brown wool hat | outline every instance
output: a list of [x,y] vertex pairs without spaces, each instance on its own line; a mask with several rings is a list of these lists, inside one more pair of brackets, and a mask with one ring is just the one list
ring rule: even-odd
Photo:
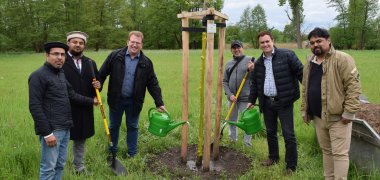
[[87,38],[89,37],[86,33],[79,31],[72,31],[66,34],[67,38],[67,42],[68,41],[73,38],[79,38],[83,39],[85,44],[87,43]]

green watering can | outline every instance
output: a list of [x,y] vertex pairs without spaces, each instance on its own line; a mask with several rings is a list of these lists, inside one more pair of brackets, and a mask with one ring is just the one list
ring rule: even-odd
[[230,124],[235,125],[241,129],[244,130],[247,135],[251,135],[260,131],[263,129],[260,118],[260,114],[257,108],[253,108],[249,109],[245,109],[240,115],[238,122],[226,121]]
[[175,128],[176,127],[185,123],[189,123],[186,121],[184,121],[176,123],[175,124],[173,120],[171,120],[170,114],[167,112],[162,113],[160,112],[155,108],[150,108],[148,113],[149,119],[150,124],[149,125],[148,131],[153,134],[160,137],[165,137],[167,134],[169,132]]

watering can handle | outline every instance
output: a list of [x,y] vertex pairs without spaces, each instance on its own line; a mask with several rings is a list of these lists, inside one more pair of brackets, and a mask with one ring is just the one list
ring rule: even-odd
[[245,108],[242,113],[241,116],[243,117],[245,113],[246,112],[250,109],[249,108]]
[[[241,114],[241,116],[244,116],[244,113],[248,111],[249,110],[251,109],[249,108],[245,108]],[[258,105],[256,103],[254,108],[256,108]],[[257,111],[259,113],[260,113],[258,109]]]
[[[153,107],[151,108],[150,108],[148,112],[149,118],[150,120],[152,116],[152,111],[155,110],[157,111],[157,109]],[[170,113],[166,111],[164,113],[168,115],[169,119],[171,119]]]

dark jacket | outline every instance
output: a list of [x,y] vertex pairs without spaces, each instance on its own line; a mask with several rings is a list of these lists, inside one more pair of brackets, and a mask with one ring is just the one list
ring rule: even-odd
[[51,134],[54,130],[71,128],[73,124],[72,120],[70,104],[70,99],[80,104],[87,105],[93,104],[93,99],[85,97],[75,93],[66,79],[62,69],[56,69],[46,62],[44,65],[30,75],[28,80],[29,90],[29,109],[34,121],[36,134],[44,136]]
[[[77,93],[87,97],[92,98],[96,96],[95,90],[92,85],[93,78],[93,74],[92,69],[90,63],[91,63],[94,70],[94,74],[98,79],[98,71],[96,67],[96,63],[88,57],[84,56],[81,58],[82,68],[80,73],[75,65],[73,60],[71,56],[66,55],[66,61],[63,68],[66,78],[72,86],[72,87]],[[71,101],[72,118],[74,125],[70,130],[70,139],[74,140],[85,139],[90,137],[94,135],[94,122],[93,105],[81,105]]]
[[[148,57],[147,58],[141,50],[140,52],[140,57],[136,69],[135,74],[133,96],[135,106],[133,107],[133,111],[134,115],[139,114],[142,108],[144,102],[146,90],[147,89],[153,98],[157,107],[164,105],[162,98],[161,91],[153,66],[152,61]],[[107,101],[110,108],[114,108],[119,101],[121,97],[121,92],[125,71],[125,55],[127,51],[127,47],[113,51],[110,55],[109,55],[101,67],[99,71],[99,78],[102,85],[106,79],[109,74],[110,76],[107,95]]]
[[[272,59],[272,66],[277,93],[277,97],[280,105],[285,106],[290,105],[300,97],[300,93],[299,84],[302,80],[303,72],[303,66],[293,51],[286,49],[279,49],[275,47],[274,53]],[[263,107],[264,97],[265,66],[264,65],[263,53],[258,59],[255,64],[250,91],[249,102],[255,103],[258,97],[261,111]]]

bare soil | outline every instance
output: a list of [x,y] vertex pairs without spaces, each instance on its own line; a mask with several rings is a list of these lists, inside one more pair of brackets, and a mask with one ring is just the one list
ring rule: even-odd
[[361,109],[356,113],[356,117],[360,119],[366,120],[377,133],[380,134],[380,105],[368,103],[369,104],[361,104]]
[[163,176],[169,175],[171,179],[192,179],[196,176],[202,179],[236,179],[237,177],[242,175],[250,169],[251,160],[243,154],[232,149],[223,146],[219,148],[219,159],[214,161],[212,157],[210,163],[210,169],[208,172],[204,172],[201,166],[196,166],[195,164],[197,157],[196,153],[197,151],[197,145],[190,145],[187,152],[188,154],[187,163],[181,162],[181,152],[180,147],[176,147],[168,150],[157,155],[148,162],[148,166],[151,171]]

